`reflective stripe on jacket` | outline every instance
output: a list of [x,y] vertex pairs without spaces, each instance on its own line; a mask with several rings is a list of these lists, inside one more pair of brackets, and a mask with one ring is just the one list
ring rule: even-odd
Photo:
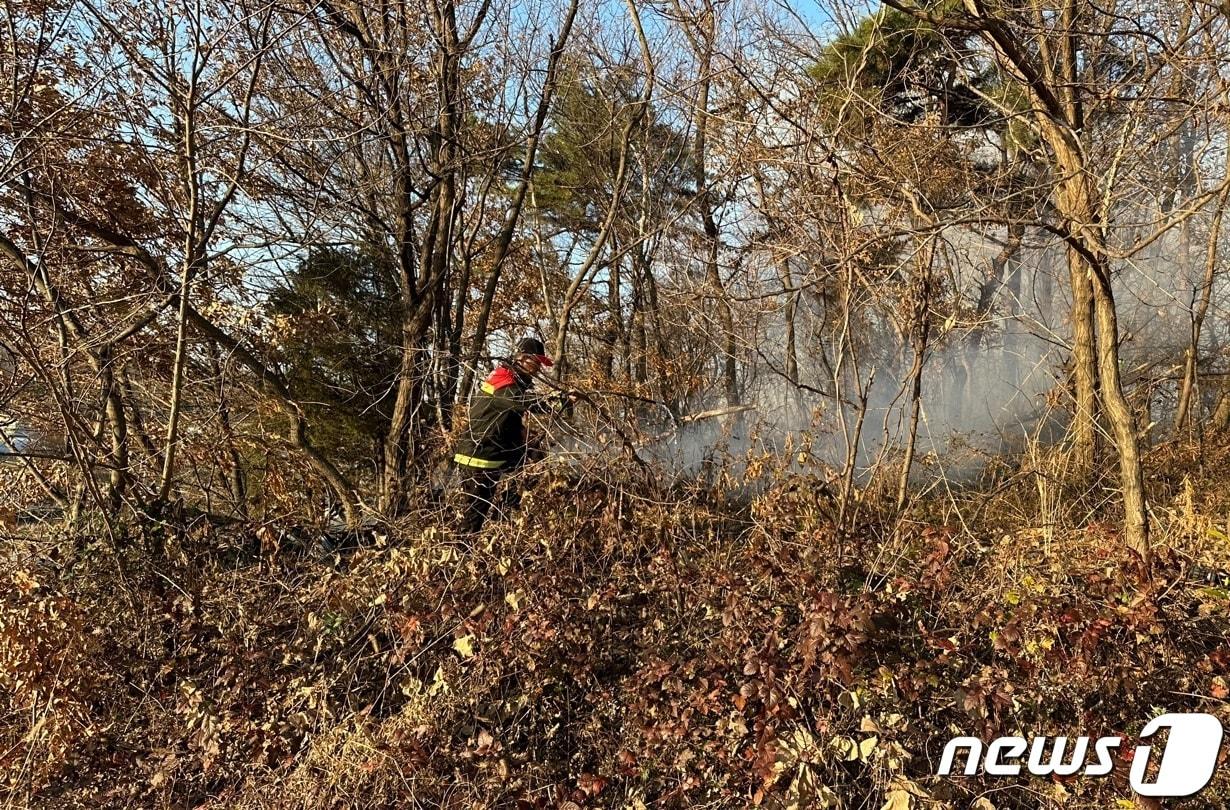
[[477,458],[457,453],[453,457],[454,462],[461,465],[483,469],[498,469],[504,465],[505,461],[495,461]]

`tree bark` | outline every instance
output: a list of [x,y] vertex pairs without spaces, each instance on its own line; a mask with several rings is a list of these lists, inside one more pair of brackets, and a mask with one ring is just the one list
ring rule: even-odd
[[1212,288],[1217,269],[1219,243],[1222,223],[1230,185],[1219,196],[1208,236],[1204,273],[1201,285],[1198,290],[1198,299],[1191,316],[1190,338],[1185,357],[1184,369],[1176,411],[1175,430],[1180,431],[1188,424],[1193,396],[1197,386],[1197,376],[1199,345],[1203,325],[1210,305]]
[[1097,427],[1096,420],[1097,406],[1098,372],[1095,360],[1094,295],[1089,264],[1076,248],[1068,246],[1067,254],[1071,292],[1072,367],[1074,400],[1073,422],[1070,431],[1077,475],[1087,477],[1094,468],[1097,449]]
[[1120,463],[1120,480],[1124,509],[1124,542],[1147,561],[1149,552],[1149,529],[1142,460],[1139,449],[1139,436],[1135,417],[1125,395],[1121,380],[1118,341],[1117,314],[1109,277],[1104,266],[1095,268],[1096,277],[1094,289],[1098,331],[1098,360],[1102,386],[1102,399],[1113,433]]
[[907,443],[898,478],[896,498],[896,511],[901,512],[907,504],[909,491],[909,479],[916,451],[916,444],[921,408],[921,382],[930,332],[930,303],[932,264],[934,256],[934,243],[929,239],[916,259],[917,275],[914,282],[911,330],[912,365],[908,377],[910,389],[910,413],[908,423]]

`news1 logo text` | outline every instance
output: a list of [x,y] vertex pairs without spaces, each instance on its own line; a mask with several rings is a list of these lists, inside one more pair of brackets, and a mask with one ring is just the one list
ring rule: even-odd
[[[975,776],[981,768],[988,776],[1019,776],[1023,768],[1035,776],[1106,776],[1114,767],[1112,753],[1122,745],[1123,737],[1078,738],[1040,736],[1029,739],[1022,737],[1000,737],[985,745],[975,737],[960,737],[950,740],[945,747],[937,773],[941,776],[950,776],[958,751],[966,752],[964,775]],[[1223,735],[1222,725],[1216,717],[1202,713],[1168,713],[1153,719],[1142,730],[1140,737],[1145,741],[1165,728],[1169,731],[1166,743],[1154,756],[1155,745],[1138,744],[1131,761],[1129,780],[1133,791],[1144,797],[1183,797],[1193,795],[1209,784],[1216,766]],[[1151,761],[1156,763],[1156,773],[1148,774]]]

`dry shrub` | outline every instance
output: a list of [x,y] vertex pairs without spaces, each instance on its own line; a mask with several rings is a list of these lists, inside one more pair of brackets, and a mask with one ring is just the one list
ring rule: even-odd
[[[682,500],[646,483],[615,487],[593,479],[548,475],[526,495],[522,508],[474,539],[461,538],[423,519],[387,531],[353,554],[326,560],[302,552],[312,533],[270,526],[260,537],[184,531],[157,560],[132,547],[125,554],[133,605],[121,600],[114,566],[61,567],[56,591],[36,588],[7,597],[5,615],[66,616],[41,647],[25,640],[36,621],[6,622],[6,671],[32,672],[59,691],[65,729],[108,728],[107,745],[87,745],[79,734],[60,734],[59,783],[34,785],[30,805],[273,807],[734,807],[955,808],[968,806],[1102,808],[1129,796],[1124,765],[1106,780],[938,779],[932,775],[944,743],[954,735],[1123,734],[1130,738],[1158,711],[1204,710],[1226,716],[1230,594],[1192,576],[1193,558],[1218,544],[1197,489],[1171,534],[1158,533],[1155,577],[1144,581],[1109,527],[1041,532],[1030,524],[1006,531],[1000,507],[986,507],[994,533],[966,522],[869,524],[842,540],[826,521],[827,501],[796,478],[768,484],[750,504],[693,494]],[[124,671],[125,684],[66,681],[47,665],[88,673],[91,652],[105,671]],[[30,729],[12,715],[8,742],[34,752]],[[1222,774],[1201,798],[1218,804],[1230,788]],[[93,626],[109,628],[92,648]]]
[[74,752],[81,750],[97,731],[92,719],[89,703],[101,680],[92,660],[95,646],[88,630],[87,617],[77,602],[57,589],[40,584],[34,572],[20,568],[9,573],[7,586],[0,595],[0,692],[6,705],[5,720],[0,727],[0,746],[5,753],[0,760],[4,786],[11,796],[18,797],[43,789],[70,765]]

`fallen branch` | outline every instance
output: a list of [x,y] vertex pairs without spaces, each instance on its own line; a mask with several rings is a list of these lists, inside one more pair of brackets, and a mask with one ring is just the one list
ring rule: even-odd
[[751,410],[755,410],[756,405],[736,405],[713,409],[682,416],[679,420],[679,424],[685,424],[712,418],[739,413]]

